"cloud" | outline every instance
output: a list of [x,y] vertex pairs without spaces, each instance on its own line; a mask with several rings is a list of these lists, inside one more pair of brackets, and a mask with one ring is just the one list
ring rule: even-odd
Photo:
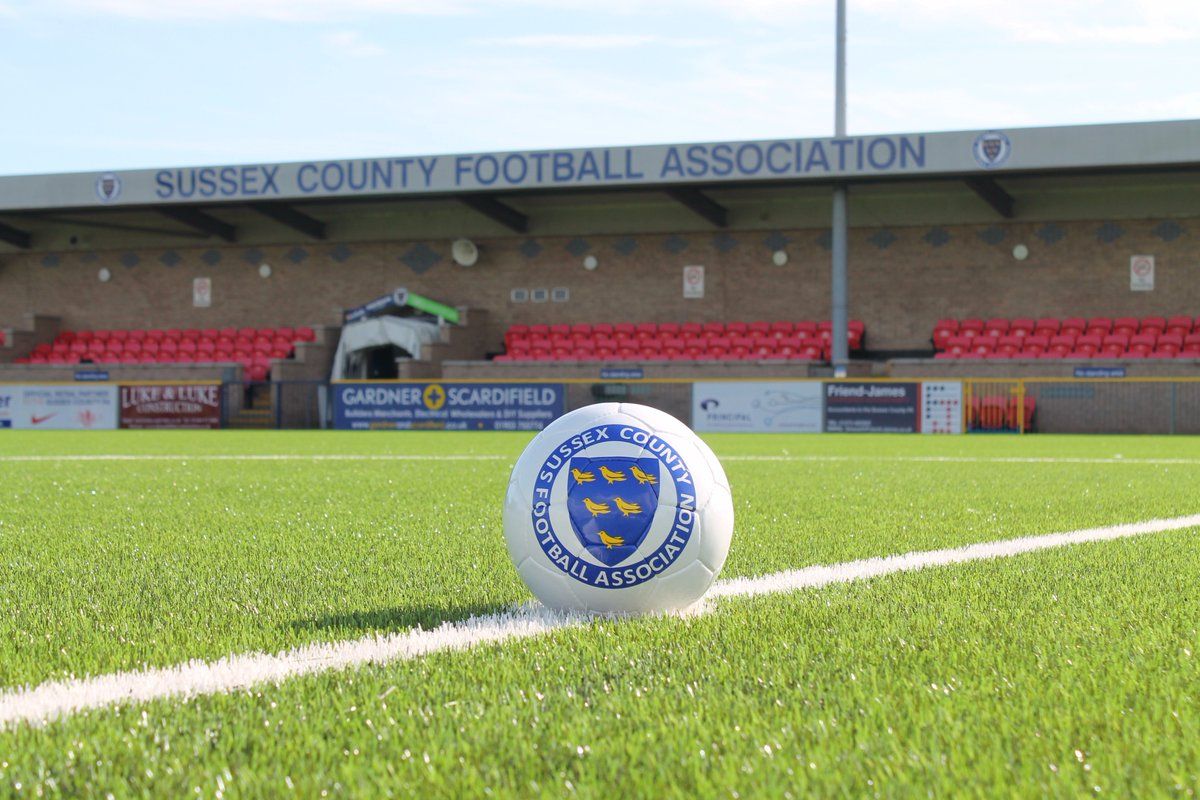
[[293,22],[311,22],[369,16],[395,15],[443,16],[467,13],[475,3],[468,0],[60,0],[60,4],[78,11],[98,15],[167,22],[177,21],[220,22],[238,20],[263,20]]
[[329,50],[339,54],[357,58],[368,58],[384,55],[387,51],[382,46],[364,39],[358,31],[340,31],[329,34],[324,37],[324,43]]
[[473,40],[474,44],[536,49],[597,50],[621,49],[652,45],[663,47],[702,47],[714,44],[714,40],[665,37],[653,35],[623,34],[536,34],[520,36],[480,38]]

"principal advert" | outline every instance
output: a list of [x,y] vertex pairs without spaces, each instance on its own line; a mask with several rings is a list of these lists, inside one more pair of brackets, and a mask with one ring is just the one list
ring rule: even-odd
[[770,432],[819,433],[822,429],[822,384],[818,381],[738,382],[698,382],[693,385],[692,412],[693,427],[699,432]]

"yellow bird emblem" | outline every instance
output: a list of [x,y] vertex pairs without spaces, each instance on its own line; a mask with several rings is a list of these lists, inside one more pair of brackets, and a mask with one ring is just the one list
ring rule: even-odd
[[642,508],[640,504],[626,501],[618,497],[614,499],[617,507],[625,517],[626,516],[641,514],[642,512]]
[[645,472],[635,465],[631,467],[631,472],[634,478],[641,484],[646,484],[655,485],[657,481],[656,477]]
[[600,503],[592,501],[590,498],[584,498],[583,502],[587,510],[594,516],[610,513],[611,509],[607,503],[600,502]]
[[611,484],[615,482],[624,481],[626,476],[624,472],[611,470],[605,466],[601,465],[600,469],[601,475]]
[[572,468],[571,472],[578,485],[579,484],[593,482],[595,479],[594,473],[589,471],[582,471],[576,468]]
[[620,546],[624,544],[624,540],[623,537],[610,535],[605,531],[600,531],[598,536],[607,549],[611,549],[615,546]]

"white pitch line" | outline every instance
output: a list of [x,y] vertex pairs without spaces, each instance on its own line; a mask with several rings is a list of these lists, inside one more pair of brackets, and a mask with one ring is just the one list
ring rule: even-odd
[[0,462],[60,462],[149,461],[377,461],[435,461],[516,460],[513,456],[492,454],[278,454],[69,454],[65,455],[34,455],[0,456]]
[[[402,633],[369,636],[341,642],[307,645],[277,654],[257,653],[230,656],[213,662],[195,660],[172,667],[107,674],[84,679],[47,682],[35,687],[22,687],[0,692],[0,729],[21,723],[40,725],[77,712],[117,704],[222,693],[333,670],[413,659],[430,653],[460,650],[482,644],[528,638],[559,629],[581,625],[596,619],[585,615],[553,613],[535,604],[497,614],[473,617],[457,622],[447,622],[431,630],[417,629]],[[1200,526],[1200,514],[977,544],[957,548],[918,552],[801,569],[752,578],[738,578],[717,582],[710,594],[711,598],[750,597],[867,579],[895,573],[996,558],[1090,542],[1097,542]]]
[[[0,462],[36,462],[177,461],[181,462],[228,461],[415,461],[421,462],[456,461],[515,461],[515,455],[488,454],[189,454],[65,454],[61,455],[0,455]],[[867,461],[874,462],[1016,464],[1114,464],[1137,465],[1200,465],[1200,458],[1157,458],[1028,456],[1024,457],[931,456],[844,455],[755,455],[729,455],[719,458],[724,462],[848,462]]]
[[1200,465],[1200,458],[1127,458],[1119,456],[1109,457],[1059,457],[1055,456],[995,457],[960,456],[908,456],[866,455],[732,455],[719,457],[721,461],[782,462],[848,462],[861,461],[884,462],[937,463],[1024,464],[1118,464],[1141,465]]

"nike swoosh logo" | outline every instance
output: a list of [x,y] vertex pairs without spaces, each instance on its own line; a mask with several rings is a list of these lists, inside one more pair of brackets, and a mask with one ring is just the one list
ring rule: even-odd
[[36,425],[40,424],[50,419],[56,415],[54,414],[48,414],[50,415],[41,416],[31,415],[31,424]]

